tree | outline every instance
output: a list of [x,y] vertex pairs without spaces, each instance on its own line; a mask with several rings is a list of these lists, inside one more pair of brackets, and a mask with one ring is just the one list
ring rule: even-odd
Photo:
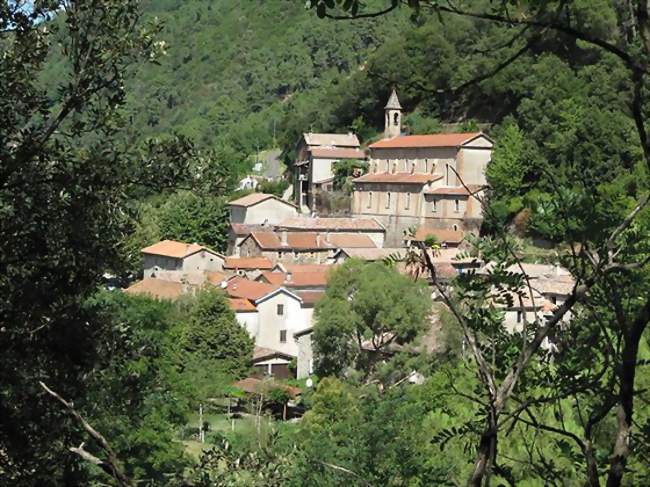
[[171,239],[205,245],[219,251],[224,251],[226,246],[228,234],[228,215],[226,203],[222,197],[198,194],[190,192],[182,191],[170,195],[160,207],[158,213],[157,218],[161,239]]
[[379,360],[399,347],[411,341],[427,327],[431,307],[430,296],[424,283],[412,280],[382,263],[367,263],[352,259],[331,274],[325,297],[318,303],[315,312],[314,343],[317,375],[343,375],[350,366],[361,371],[366,375],[370,374]]
[[250,363],[253,353],[253,341],[245,329],[237,321],[222,291],[214,287],[206,287],[199,292],[194,299],[187,304],[187,313],[188,317],[182,340],[182,345],[188,360],[205,361],[216,365],[220,368],[213,373],[225,373],[237,378],[243,376],[250,369]]

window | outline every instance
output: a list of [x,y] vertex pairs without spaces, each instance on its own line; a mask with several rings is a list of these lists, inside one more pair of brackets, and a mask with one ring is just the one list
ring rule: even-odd
[[454,200],[454,206],[455,212],[459,212],[460,210],[460,203],[458,199]]
[[391,205],[391,194],[389,191],[386,195],[386,209],[389,209]]
[[373,194],[374,193],[370,192],[368,194],[368,201],[367,208],[371,208],[372,206],[372,200]]
[[516,319],[517,323],[521,323],[522,321],[523,315],[522,311],[517,311],[517,317]]
[[287,339],[286,341],[287,334],[287,330],[280,330],[280,343],[286,343]]
[[399,125],[399,113],[395,112],[393,118],[393,122],[395,126]]
[[277,315],[280,316],[284,315],[284,305],[282,304],[278,304],[277,307]]
[[410,207],[410,204],[411,194],[409,191],[407,194],[406,192],[406,197],[405,208],[407,211]]
[[444,167],[446,167],[446,177],[445,175],[446,183],[445,183],[448,187],[449,185],[449,166],[448,164]]
[[438,207],[437,199],[434,198],[432,201],[432,211],[433,213],[437,213],[437,205]]

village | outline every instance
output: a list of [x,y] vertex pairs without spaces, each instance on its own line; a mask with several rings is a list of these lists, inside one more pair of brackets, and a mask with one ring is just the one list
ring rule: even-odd
[[[227,250],[225,254],[195,243],[165,240],[143,248],[143,278],[127,287],[125,293],[148,295],[157,299],[174,300],[208,286],[216,286],[224,291],[237,320],[254,340],[256,348],[250,362],[256,372],[251,380],[267,377],[306,379],[314,373],[312,341],[315,306],[325,294],[331,272],[347,260],[354,259],[370,262],[402,259],[416,243],[435,242],[430,251],[437,278],[448,285],[460,274],[471,272],[478,275],[489,272],[491,263],[483,261],[481,255],[469,256],[464,252],[466,238],[479,232],[482,220],[481,195],[488,189],[485,174],[495,142],[482,132],[403,135],[401,123],[403,114],[397,93],[393,90],[385,107],[385,130],[382,138],[363,149],[356,134],[305,133],[297,145],[292,190],[286,200],[274,195],[254,192],[229,202],[230,228]],[[510,332],[521,331],[524,324],[550,315],[571,293],[575,284],[569,272],[555,264],[521,263],[510,271],[525,274],[530,286],[529,290],[509,304],[500,304],[505,314],[504,324]],[[353,177],[349,216],[322,216],[318,203],[323,193],[332,192],[335,167],[343,161],[364,161],[367,172],[357,171]],[[432,313],[429,346],[434,352],[440,324],[436,314]],[[425,278],[407,265],[400,265],[399,271],[415,278]],[[441,297],[432,287],[432,304]]]

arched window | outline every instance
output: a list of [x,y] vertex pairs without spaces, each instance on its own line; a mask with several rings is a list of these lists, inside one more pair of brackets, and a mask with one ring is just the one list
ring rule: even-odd
[[367,208],[371,208],[372,206],[372,200],[373,194],[374,193],[370,192],[368,194],[368,199]]
[[449,166],[448,164],[444,167],[446,167],[446,183],[445,183],[448,187],[449,183]]
[[394,112],[393,121],[394,125],[397,126],[399,125],[399,114],[397,111],[395,114]]
[[410,207],[410,204],[411,194],[412,193],[408,192],[406,194],[405,208],[407,211]]
[[454,202],[454,206],[455,212],[459,212],[460,210],[460,203],[458,199],[455,199]]
[[435,213],[437,212],[437,199],[434,198],[432,201],[432,212]]
[[455,223],[452,228],[453,228],[454,231],[457,231],[458,229],[458,227]]
[[386,201],[386,209],[389,209],[391,205],[391,193],[389,192],[387,192]]

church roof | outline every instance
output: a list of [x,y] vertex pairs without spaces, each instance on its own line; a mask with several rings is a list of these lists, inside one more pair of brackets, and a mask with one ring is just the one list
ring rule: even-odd
[[402,108],[397,96],[395,89],[393,89],[390,96],[388,101],[385,107],[385,109],[394,109],[401,110]]
[[447,147],[452,148],[461,146],[480,136],[485,136],[480,132],[473,132],[469,133],[452,133],[421,135],[414,135],[400,136],[389,139],[383,139],[368,146],[372,149],[381,148],[432,148]]
[[306,145],[311,146],[340,147],[345,147],[360,148],[360,143],[358,137],[352,133],[343,134],[325,133],[314,133],[311,132],[302,134]]

